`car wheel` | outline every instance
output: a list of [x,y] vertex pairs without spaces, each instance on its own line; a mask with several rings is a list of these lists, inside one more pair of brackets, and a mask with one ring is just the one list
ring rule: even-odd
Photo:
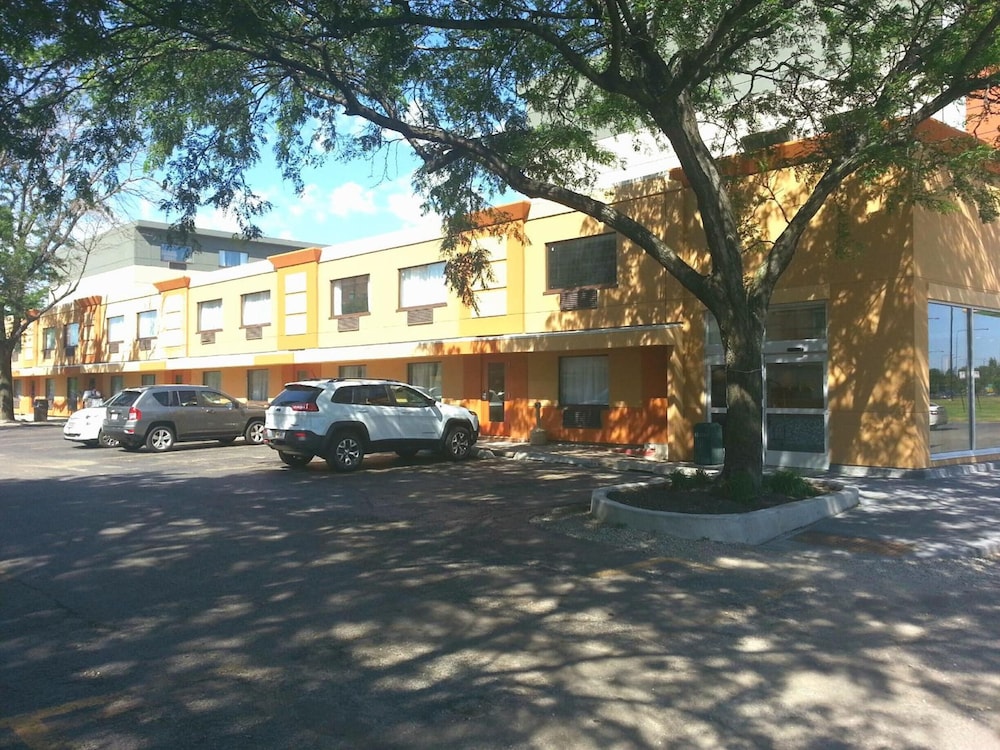
[[417,455],[418,451],[417,449],[401,449],[396,451],[397,455],[401,458],[406,459],[412,459]]
[[118,446],[119,444],[117,440],[111,437],[102,431],[99,434],[97,443],[100,447],[104,447],[106,448]]
[[256,445],[260,445],[264,443],[264,437],[265,431],[263,422],[254,420],[246,428],[244,432],[245,441],[250,444]]
[[146,439],[146,446],[151,450],[157,452],[164,452],[168,451],[174,446],[175,440],[175,435],[173,431],[170,427],[163,425],[153,427],[147,434]]
[[350,472],[359,468],[364,457],[364,450],[361,442],[356,433],[350,432],[338,434],[331,443],[326,462],[331,469],[341,472]]
[[288,466],[295,468],[300,468],[306,466],[314,457],[305,455],[295,454],[279,451],[278,454],[281,461]]
[[462,460],[469,457],[472,446],[471,431],[466,427],[460,425],[453,427],[449,430],[445,439],[444,448],[444,452],[447,457],[452,460]]

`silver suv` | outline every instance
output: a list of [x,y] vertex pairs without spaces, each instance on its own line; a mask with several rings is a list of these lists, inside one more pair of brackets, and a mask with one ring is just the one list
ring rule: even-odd
[[217,440],[226,445],[242,435],[249,444],[262,444],[265,404],[247,404],[207,386],[179,385],[156,385],[125,389],[108,405],[101,432],[118,442],[126,450],[133,451],[145,446],[156,452],[169,451],[177,441]]
[[322,456],[331,468],[338,471],[353,471],[359,467],[366,453],[394,451],[403,458],[413,457],[421,449],[437,450],[454,460],[467,459],[479,435],[478,415],[463,407],[441,403],[417,388],[397,381],[369,379],[331,379],[288,383],[266,411],[265,442],[276,451],[283,462],[292,467],[303,467],[315,456]]

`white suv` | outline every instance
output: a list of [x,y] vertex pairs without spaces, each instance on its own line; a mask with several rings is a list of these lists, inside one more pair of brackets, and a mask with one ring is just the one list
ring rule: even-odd
[[467,459],[479,435],[479,421],[475,413],[463,407],[441,403],[415,387],[397,381],[369,379],[330,379],[288,383],[266,410],[264,439],[268,446],[277,451],[281,461],[292,467],[303,467],[316,455],[322,456],[331,468],[338,471],[353,471],[359,467],[366,453],[394,451],[402,457],[411,457],[422,449],[438,450],[453,460]]

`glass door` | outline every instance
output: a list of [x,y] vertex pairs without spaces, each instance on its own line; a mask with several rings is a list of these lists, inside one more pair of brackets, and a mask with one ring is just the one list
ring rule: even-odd
[[506,396],[505,375],[506,367],[503,362],[488,362],[486,376],[487,388],[485,395],[488,401],[489,409],[489,422],[505,422],[505,404]]

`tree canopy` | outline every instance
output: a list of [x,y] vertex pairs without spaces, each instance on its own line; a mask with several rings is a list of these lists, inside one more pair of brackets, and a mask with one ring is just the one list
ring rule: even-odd
[[[296,181],[303,166],[332,158],[355,158],[405,144],[422,159],[414,183],[429,205],[448,218],[452,236],[506,188],[533,198],[547,198],[588,215],[634,242],[691,291],[716,316],[726,352],[729,409],[725,473],[746,472],[759,483],[762,468],[760,359],[765,310],[809,223],[848,177],[873,179],[895,168],[948,170],[955,178],[938,194],[913,191],[910,197],[938,203],[959,192],[977,201],[985,218],[997,215],[996,194],[984,186],[984,161],[996,159],[993,149],[939,148],[918,142],[917,129],[927,118],[977,92],[994,92],[1000,80],[1000,7],[992,0],[913,0],[823,0],[623,0],[611,4],[576,0],[374,0],[270,2],[195,0],[108,0],[100,17],[106,84],[119,106],[146,114],[153,166],[164,170],[175,208],[190,220],[198,203],[234,208],[249,227],[261,209],[244,177],[266,148],[272,148],[287,177]],[[692,267],[655,229],[591,190],[595,170],[615,162],[598,135],[611,132],[648,136],[676,155],[695,196],[705,234],[708,270]],[[754,239],[720,161],[749,132],[784,126],[789,136],[814,136],[809,188],[758,261],[746,251]],[[485,257],[449,265],[453,283],[463,289],[484,269]]]

